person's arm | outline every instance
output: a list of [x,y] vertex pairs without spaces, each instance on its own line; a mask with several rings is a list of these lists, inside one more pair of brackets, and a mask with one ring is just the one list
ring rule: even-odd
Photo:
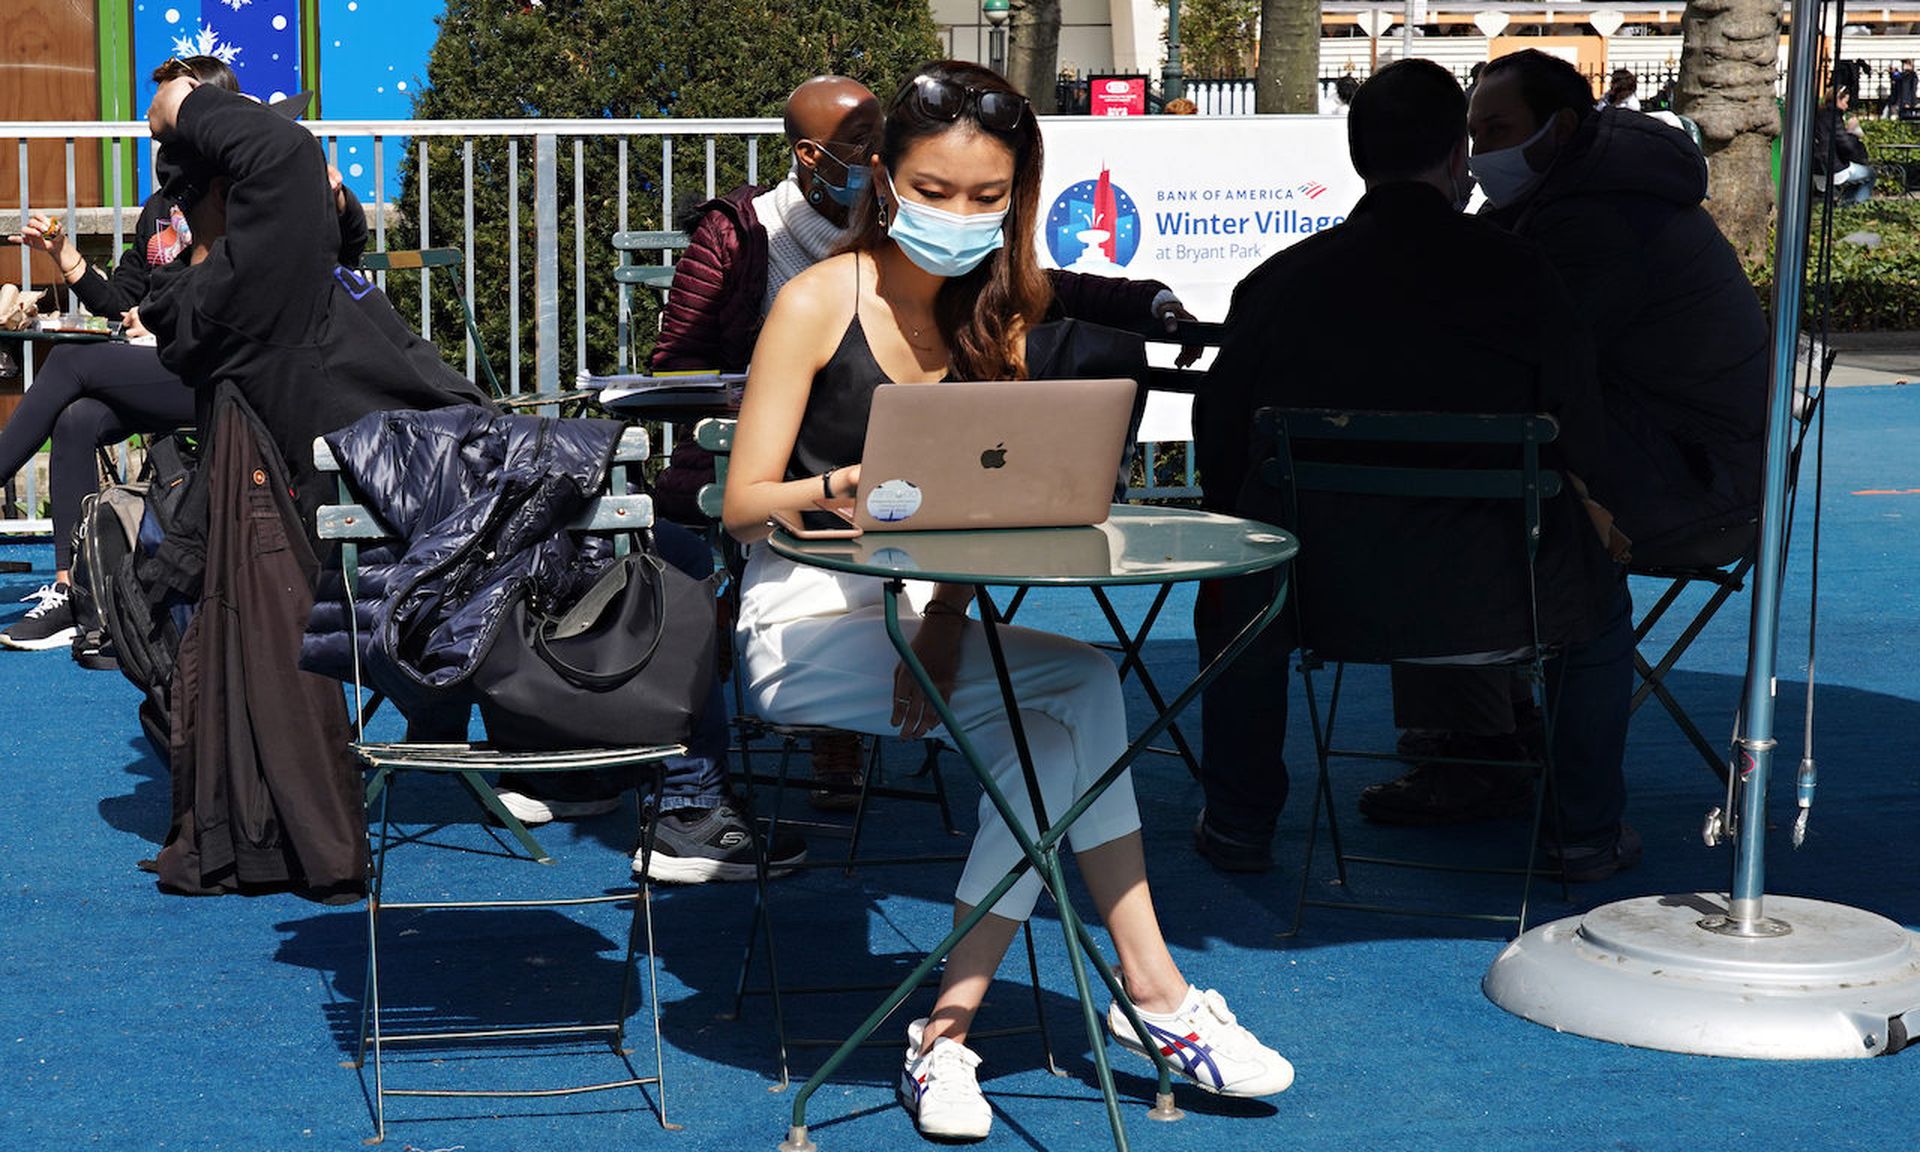
[[733,258],[740,245],[736,224],[724,211],[708,210],[689,238],[688,247],[676,263],[674,274],[661,315],[660,331],[648,363],[653,371],[736,368],[718,363],[722,343],[715,330],[728,298],[739,289],[741,276]]
[[850,462],[825,477],[785,478],[815,375],[827,363],[847,326],[857,290],[854,270],[859,254],[835,258],[802,272],[782,290],[761,331],[736,427],[721,518],[727,531],[743,543],[765,538],[768,518],[776,511],[792,512],[810,508],[816,500],[851,497],[859,482],[859,462]]
[[221,321],[258,339],[305,334],[329,291],[340,240],[338,214],[328,188],[324,158],[307,130],[252,100],[183,77],[163,83],[149,110],[150,129],[163,143],[179,142],[209,160],[227,179],[225,236],[214,242],[225,249],[214,276],[200,276],[208,296],[205,303],[219,311]]
[[[1060,311],[1064,316],[1153,338],[1174,333],[1180,320],[1195,320],[1169,286],[1155,279],[1136,280],[1076,273],[1058,269],[1047,269]],[[1184,368],[1198,360],[1205,348],[1200,345],[1182,346],[1175,365]]]
[[1234,513],[1251,464],[1248,459],[1252,426],[1251,382],[1265,378],[1271,371],[1266,358],[1267,341],[1262,326],[1248,321],[1249,314],[1258,310],[1254,300],[1261,296],[1258,280],[1248,279],[1235,289],[1221,349],[1208,372],[1206,383],[1195,396],[1193,410],[1194,452],[1204,507],[1210,511]]
[[370,233],[364,209],[355,195],[340,178],[338,170],[328,166],[327,171],[337,213],[339,233],[338,263],[349,268],[358,267],[366,248]]
[[143,296],[148,273],[144,254],[129,246],[110,281],[87,261],[60,223],[52,217],[33,213],[19,233],[7,235],[7,241],[44,253],[55,266],[62,282],[96,315],[118,318]]

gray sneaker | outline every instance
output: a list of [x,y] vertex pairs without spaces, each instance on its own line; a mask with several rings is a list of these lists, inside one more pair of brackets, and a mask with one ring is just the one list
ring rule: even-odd
[[[652,857],[646,873],[651,880],[666,883],[695,884],[716,881],[750,881],[756,877],[754,835],[747,820],[727,802],[708,809],[676,809],[665,812],[657,822]],[[806,859],[806,845],[801,835],[781,830],[767,846],[769,876],[785,876]],[[636,873],[642,870],[642,852],[636,849],[631,866]]]

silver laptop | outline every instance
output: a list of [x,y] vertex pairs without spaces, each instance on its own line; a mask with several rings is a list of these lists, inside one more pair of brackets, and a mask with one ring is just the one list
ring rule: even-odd
[[934,529],[1088,526],[1107,520],[1136,392],[1135,382],[1125,379],[881,384],[873,395],[853,515],[864,532],[915,531]]

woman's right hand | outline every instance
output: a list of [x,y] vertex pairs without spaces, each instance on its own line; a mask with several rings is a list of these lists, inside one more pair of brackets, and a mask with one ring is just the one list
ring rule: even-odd
[[59,268],[65,270],[64,254],[68,246],[68,238],[64,229],[56,220],[43,215],[29,215],[27,223],[21,232],[7,236],[9,242],[34,249],[48,254]]

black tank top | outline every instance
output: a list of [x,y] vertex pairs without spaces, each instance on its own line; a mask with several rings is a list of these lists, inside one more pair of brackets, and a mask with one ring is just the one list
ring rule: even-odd
[[814,377],[787,470],[787,480],[816,477],[828,471],[859,462],[863,451],[873,393],[880,384],[891,382],[873,355],[858,314],[859,264],[856,257],[856,305],[853,316],[833,355]]

